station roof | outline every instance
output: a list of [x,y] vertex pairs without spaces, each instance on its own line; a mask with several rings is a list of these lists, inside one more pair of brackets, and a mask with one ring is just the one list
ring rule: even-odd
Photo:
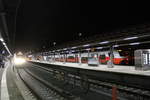
[[[93,48],[93,47],[98,49],[102,49],[104,47],[110,47],[111,45],[115,47],[122,46],[124,46],[131,45],[129,46],[142,44],[149,43],[150,43],[149,38],[150,40],[150,24],[148,24],[144,25],[135,26],[125,29],[119,30],[112,32],[104,34],[96,35],[95,36],[76,41],[72,41],[64,44],[64,45],[59,46],[52,49],[49,51],[64,51],[68,49],[70,50],[70,49],[74,50],[72,49],[78,49],[80,48],[89,50],[87,49],[89,48]],[[115,32],[115,36],[114,34]]]

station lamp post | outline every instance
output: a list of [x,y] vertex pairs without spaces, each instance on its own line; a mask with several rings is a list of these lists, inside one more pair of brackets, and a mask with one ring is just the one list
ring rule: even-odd
[[81,49],[79,47],[79,65],[81,65],[82,64],[81,59]]
[[64,50],[63,52],[63,64],[65,64],[66,63],[65,52]]
[[[56,50],[54,50],[54,63],[55,61],[55,54]],[[56,42],[53,42],[54,47],[55,49],[56,43]]]
[[0,34],[0,43],[1,41],[4,47],[7,51],[10,56],[12,55],[10,51],[5,42],[1,34],[1,31]]
[[108,66],[108,68],[113,68],[114,67],[113,62],[114,55],[113,54],[113,49],[114,49],[112,45],[110,47],[110,51],[109,55],[110,59],[107,64]]
[[82,33],[77,34],[79,35],[80,38],[82,35]]
[[54,47],[56,44],[56,42],[53,42]]

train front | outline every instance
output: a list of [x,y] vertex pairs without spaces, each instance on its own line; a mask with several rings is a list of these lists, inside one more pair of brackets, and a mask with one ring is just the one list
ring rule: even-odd
[[22,55],[24,54],[20,52],[16,54],[14,54],[14,65],[19,65],[17,66],[25,64],[26,60],[24,55]]

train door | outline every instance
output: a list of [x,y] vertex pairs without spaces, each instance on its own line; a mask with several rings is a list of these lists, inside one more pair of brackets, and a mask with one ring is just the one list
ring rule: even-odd
[[61,53],[59,53],[59,62],[61,62]]
[[79,52],[78,57],[79,61],[79,65],[83,64],[82,63],[81,58],[81,52]]
[[75,54],[75,63],[78,63],[78,54]]
[[72,53],[68,54],[67,58],[67,62],[75,63],[75,54],[70,54]]
[[82,53],[81,56],[81,63],[87,63],[88,61],[88,53]]
[[64,57],[63,62],[66,63],[67,59],[67,54],[63,54]]
[[103,64],[106,64],[107,60],[106,62],[106,55],[104,54],[100,54],[99,58],[99,62]]
[[60,54],[60,62],[63,62],[64,57],[63,54]]

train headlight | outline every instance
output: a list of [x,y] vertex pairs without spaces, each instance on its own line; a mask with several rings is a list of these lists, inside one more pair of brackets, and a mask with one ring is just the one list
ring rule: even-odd
[[25,63],[27,61],[23,58],[14,58],[14,64],[16,65],[20,65]]

